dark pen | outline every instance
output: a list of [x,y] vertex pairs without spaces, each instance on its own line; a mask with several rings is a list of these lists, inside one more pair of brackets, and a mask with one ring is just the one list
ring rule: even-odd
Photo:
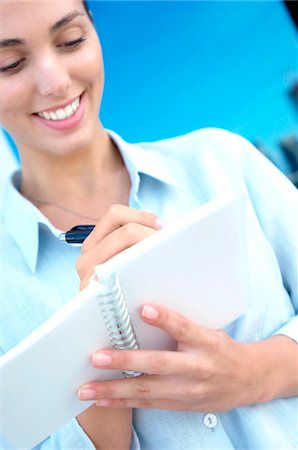
[[95,225],[78,225],[76,226],[75,226],[65,233],[60,234],[59,239],[69,244],[82,244],[84,241],[89,235],[95,227]]

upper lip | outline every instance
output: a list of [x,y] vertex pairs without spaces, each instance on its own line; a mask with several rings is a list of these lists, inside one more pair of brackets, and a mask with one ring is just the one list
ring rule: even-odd
[[46,108],[45,108],[41,110],[34,113],[35,114],[41,113],[44,112],[53,112],[59,109],[62,109],[71,104],[73,104],[71,103],[83,94],[81,94],[76,96],[62,104],[53,106],[54,107]]

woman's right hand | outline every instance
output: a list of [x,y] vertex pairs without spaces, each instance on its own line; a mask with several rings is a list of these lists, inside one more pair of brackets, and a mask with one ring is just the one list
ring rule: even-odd
[[125,206],[116,204],[111,206],[82,245],[82,254],[77,261],[77,269],[81,282],[81,289],[87,286],[91,277],[94,272],[94,266],[103,263],[122,251],[132,246],[138,242],[144,239],[164,226],[166,223],[155,215],[148,212],[138,210]]
[[[121,205],[112,205],[108,211],[98,223],[92,232],[85,241],[82,247],[82,254],[77,262],[77,269],[81,282],[81,289],[87,286],[91,277],[94,272],[94,266],[106,261],[123,250],[142,240],[161,228],[165,223],[152,213],[137,210]],[[132,408],[122,409],[102,409],[93,405],[86,410],[77,417],[79,423],[94,444],[96,449],[109,450],[129,450],[131,442],[132,418]]]

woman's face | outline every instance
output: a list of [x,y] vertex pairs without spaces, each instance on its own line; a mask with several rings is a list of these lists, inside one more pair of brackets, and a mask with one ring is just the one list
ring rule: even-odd
[[0,0],[0,123],[11,135],[20,149],[28,148],[50,152],[55,154],[66,155],[84,148],[93,140],[98,125],[98,116],[103,87],[103,64],[100,44],[95,30],[80,0],[56,1],[57,0],[22,1]]

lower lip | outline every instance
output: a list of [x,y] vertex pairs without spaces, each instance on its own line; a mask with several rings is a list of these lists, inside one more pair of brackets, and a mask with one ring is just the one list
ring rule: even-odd
[[84,115],[85,107],[85,93],[83,93],[80,98],[80,102],[79,106],[77,110],[71,117],[61,120],[48,120],[41,117],[36,114],[32,116],[40,123],[48,127],[56,130],[63,131],[69,130],[75,128],[82,120]]

